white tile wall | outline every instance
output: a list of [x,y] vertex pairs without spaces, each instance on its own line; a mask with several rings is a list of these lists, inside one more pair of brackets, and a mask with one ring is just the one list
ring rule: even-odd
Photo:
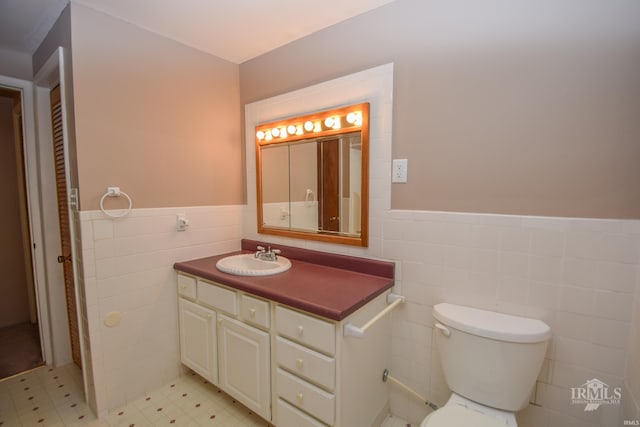
[[[241,236],[241,206],[135,209],[126,218],[108,219],[100,211],[85,211],[80,214],[84,270],[83,283],[87,330],[85,331],[86,351],[85,360],[86,368],[91,374],[89,380],[89,402],[98,413],[123,405],[177,377],[179,370],[179,352],[177,306],[174,271],[172,266],[176,262],[238,250]],[[177,214],[186,214],[191,223],[187,231],[176,231],[176,218]],[[109,328],[104,323],[106,316],[114,312],[121,313],[122,319],[119,325]]]
[[[447,302],[542,319],[552,327],[553,337],[532,401],[536,404],[518,415],[521,427],[621,425],[623,417],[637,419],[637,398],[640,387],[640,352],[637,291],[640,275],[640,221],[627,221],[530,217],[478,214],[406,211],[386,211],[384,225],[383,257],[398,262],[396,289],[407,297],[407,304],[394,312],[393,351],[392,369],[397,377],[441,406],[449,395],[432,342],[432,305]],[[602,407],[594,412],[585,412],[583,405],[571,405],[570,388],[580,386],[591,378],[598,378],[612,387],[623,387],[623,402],[620,406]],[[424,406],[398,389],[392,392],[392,412],[416,424],[428,413]]]

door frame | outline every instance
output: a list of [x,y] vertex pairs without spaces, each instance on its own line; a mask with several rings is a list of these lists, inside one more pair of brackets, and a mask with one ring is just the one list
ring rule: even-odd
[[[35,120],[38,148],[38,167],[40,175],[39,187],[41,232],[43,241],[42,245],[44,256],[42,262],[48,282],[47,290],[41,289],[48,298],[50,327],[49,334],[51,350],[51,362],[55,367],[72,363],[71,348],[65,297],[63,269],[57,260],[61,246],[53,148],[51,120],[50,90],[60,84],[63,127],[63,142],[65,157],[65,169],[70,225],[71,251],[75,293],[77,308],[76,312],[79,330],[81,359],[86,367],[85,354],[84,331],[81,313],[84,300],[80,298],[79,289],[78,263],[81,262],[76,221],[79,221],[77,189],[71,187],[69,148],[70,135],[73,131],[69,113],[71,109],[71,83],[70,56],[66,48],[58,47],[34,77]],[[86,370],[82,369],[86,396]]]

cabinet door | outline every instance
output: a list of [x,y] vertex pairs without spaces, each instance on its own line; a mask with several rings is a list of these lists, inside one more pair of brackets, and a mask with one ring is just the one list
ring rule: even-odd
[[214,384],[218,385],[217,354],[217,350],[215,312],[179,297],[180,346],[181,356],[181,362]]
[[271,420],[270,399],[270,346],[269,334],[224,315],[218,315],[219,386],[250,409],[267,420]]

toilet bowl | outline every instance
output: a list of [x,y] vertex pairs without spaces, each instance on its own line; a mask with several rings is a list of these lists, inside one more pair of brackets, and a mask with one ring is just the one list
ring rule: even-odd
[[531,392],[542,365],[551,333],[549,326],[539,320],[515,316],[446,303],[434,306],[436,345],[440,358],[445,380],[453,393],[446,404],[426,417],[419,426],[424,427],[517,427],[515,412],[527,406]]
[[455,427],[462,426],[485,427],[517,427],[515,416],[514,412],[503,411],[482,405],[467,399],[452,392],[452,395],[447,403],[441,408],[432,413],[425,418],[420,425],[420,427]]

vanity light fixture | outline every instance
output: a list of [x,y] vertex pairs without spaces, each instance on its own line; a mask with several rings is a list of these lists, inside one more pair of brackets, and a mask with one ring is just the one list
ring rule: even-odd
[[312,114],[260,125],[256,126],[256,138],[258,143],[284,142],[290,140],[296,140],[308,133],[310,137],[324,136],[346,131],[358,131],[363,127],[362,104],[345,107]]

